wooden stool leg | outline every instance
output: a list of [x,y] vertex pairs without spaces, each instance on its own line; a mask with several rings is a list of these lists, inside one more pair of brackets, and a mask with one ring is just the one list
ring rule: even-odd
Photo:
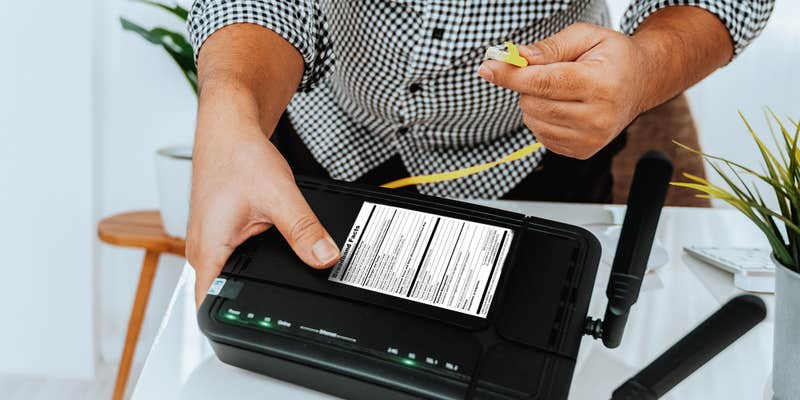
[[133,305],[129,321],[121,360],[116,378],[112,400],[121,400],[124,398],[126,385],[128,380],[131,366],[135,352],[151,289],[159,259],[160,253],[147,249],[141,270]]

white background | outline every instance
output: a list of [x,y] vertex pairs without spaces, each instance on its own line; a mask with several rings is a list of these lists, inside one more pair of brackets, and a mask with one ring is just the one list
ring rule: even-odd
[[[0,327],[0,373],[29,374],[90,378],[99,359],[113,366],[118,360],[142,256],[140,252],[101,245],[95,238],[95,226],[99,217],[127,210],[157,208],[157,199],[153,156],[158,147],[191,142],[195,109],[194,96],[177,68],[162,51],[119,29],[118,16],[123,15],[149,26],[159,24],[181,27],[167,14],[124,0],[28,0],[4,3],[0,28],[0,256],[6,312]],[[779,1],[768,30],[740,58],[689,92],[704,149],[755,165],[757,158],[737,116],[737,108],[745,112],[756,127],[764,127],[761,108],[770,105],[777,113],[800,117],[800,26],[795,22],[800,13],[797,1]],[[177,260],[162,261],[141,341],[145,346],[150,340],[179,268]],[[610,4],[617,20],[627,0],[614,0]]]
[[[96,211],[94,169],[94,141],[90,66],[91,0],[67,2],[32,1],[3,4],[3,17],[0,26],[0,178],[0,284],[5,311],[0,326],[0,372],[60,374],[90,377],[94,374],[93,344],[93,222]],[[60,15],[74,15],[71,21],[64,20]],[[49,26],[52,30],[40,30],[39,26]]]
[[[89,0],[60,1],[28,0],[3,4],[0,33],[0,245],[3,298],[8,299],[5,317],[0,325],[0,373],[30,374],[87,379],[94,375],[96,360],[115,365],[120,353],[143,253],[99,244],[95,237],[96,222],[103,216],[122,211],[157,208],[154,163],[154,150],[165,145],[191,142],[195,111],[195,96],[172,61],[156,48],[119,28],[119,14],[147,25],[165,24],[181,30],[183,25],[164,13],[129,1]],[[147,349],[182,263],[174,258],[161,262],[139,349]]]

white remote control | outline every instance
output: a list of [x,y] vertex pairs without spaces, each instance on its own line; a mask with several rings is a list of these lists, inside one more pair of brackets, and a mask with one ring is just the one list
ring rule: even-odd
[[687,253],[700,260],[734,274],[734,283],[736,287],[745,291],[756,292],[774,293],[774,278],[775,274],[774,265],[770,257],[772,250],[760,248],[714,247],[695,246],[683,247]]

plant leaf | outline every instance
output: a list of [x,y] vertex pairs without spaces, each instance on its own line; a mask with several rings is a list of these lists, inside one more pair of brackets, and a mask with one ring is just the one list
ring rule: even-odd
[[188,18],[188,10],[176,3],[170,5],[154,1],[148,0],[134,0],[140,3],[146,4],[163,9],[176,16],[183,21],[186,21]]
[[[800,216],[798,212],[800,205],[800,132],[800,124],[788,117],[794,131],[790,131],[771,109],[766,109],[766,115],[771,136],[777,148],[777,153],[767,147],[741,112],[739,114],[751,138],[756,144],[764,164],[764,172],[760,173],[738,163],[695,150],[676,142],[681,148],[703,157],[717,175],[721,177],[727,189],[716,185],[703,178],[686,173],[682,175],[690,182],[671,182],[672,185],[691,189],[701,193],[698,197],[714,198],[724,201],[747,217],[766,237],[776,258],[786,265],[800,272]],[[744,173],[770,185],[776,198],[779,210],[768,207],[764,198],[753,182],[746,182],[743,178]]]
[[122,28],[128,31],[134,32],[152,44],[160,45],[170,56],[179,67],[195,93],[197,95],[197,72],[194,60],[193,48],[182,34],[159,27],[148,30],[133,22],[124,18],[120,18]]

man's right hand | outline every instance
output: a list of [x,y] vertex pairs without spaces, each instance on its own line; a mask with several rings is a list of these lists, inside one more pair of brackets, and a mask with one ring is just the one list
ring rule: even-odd
[[187,259],[196,271],[196,300],[199,305],[212,281],[216,278],[234,249],[248,238],[275,225],[301,260],[313,268],[328,268],[340,258],[337,246],[311,210],[295,183],[291,170],[283,157],[268,139],[298,84],[303,68],[303,60],[293,47],[273,32],[253,25],[232,25],[213,34],[203,46],[198,63],[200,93],[193,159],[192,191],[187,241]]
[[274,224],[298,256],[308,265],[315,268],[331,267],[338,260],[339,252],[337,246],[309,207],[295,183],[290,168],[279,152],[259,131],[255,131],[251,139],[243,138],[219,144],[212,150],[197,149],[193,177],[191,211],[187,241],[187,258],[196,271],[196,296],[199,305],[211,283],[218,275],[227,259],[235,248],[248,238],[264,231]]

